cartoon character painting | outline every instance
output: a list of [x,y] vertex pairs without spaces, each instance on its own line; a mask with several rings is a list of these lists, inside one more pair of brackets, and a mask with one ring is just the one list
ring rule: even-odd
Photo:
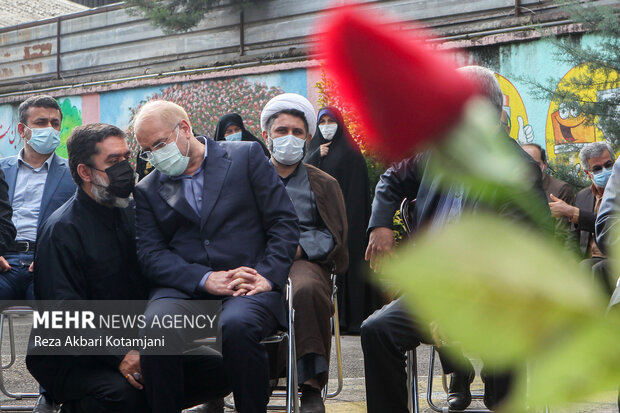
[[[605,135],[597,117],[588,117],[581,108],[559,101],[551,101],[548,112],[546,127],[546,142],[550,159],[554,159],[556,155],[574,153],[578,152],[584,144],[604,140]],[[574,93],[582,104],[586,104],[599,101],[606,98],[617,90],[619,77],[617,72],[605,72],[599,69],[593,70],[586,63],[574,67],[565,74],[556,87],[556,93]],[[586,88],[578,87],[583,78],[591,79],[591,87]]]
[[528,119],[524,103],[519,93],[516,88],[508,79],[501,75],[496,73],[495,75],[500,85],[503,95],[503,110],[506,115],[502,115],[502,122],[506,125],[509,135],[521,144],[530,143],[534,141],[534,134],[532,126],[528,123]]

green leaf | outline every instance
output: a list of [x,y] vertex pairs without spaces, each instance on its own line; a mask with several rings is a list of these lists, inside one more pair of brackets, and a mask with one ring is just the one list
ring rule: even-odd
[[[426,232],[398,251],[397,257],[386,263],[381,275],[384,281],[400,286],[412,312],[426,322],[436,322],[447,341],[457,341],[465,351],[480,355],[489,366],[500,368],[518,368],[523,376],[526,360],[531,361],[533,367],[529,379],[533,385],[529,392],[532,403],[562,402],[575,400],[593,392],[620,383],[620,370],[618,362],[620,355],[620,323],[616,315],[604,316],[608,299],[588,275],[579,272],[579,265],[572,256],[565,253],[534,229],[503,220],[495,216],[478,214],[474,216],[463,216],[460,221],[437,232]],[[525,384],[519,386],[508,411],[520,411],[518,401],[525,401]],[[575,386],[579,377],[588,383],[576,391]],[[526,383],[525,377],[517,382]]]

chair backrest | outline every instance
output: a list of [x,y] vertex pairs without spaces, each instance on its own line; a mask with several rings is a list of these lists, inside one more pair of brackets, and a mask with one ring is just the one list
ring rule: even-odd
[[400,214],[406,231],[408,235],[411,235],[415,230],[416,225],[414,212],[415,208],[416,199],[412,200],[408,198],[404,198],[400,206]]

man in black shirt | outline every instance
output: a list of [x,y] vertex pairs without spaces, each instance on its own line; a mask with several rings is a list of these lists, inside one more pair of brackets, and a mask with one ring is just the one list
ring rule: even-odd
[[[34,288],[37,300],[146,300],[146,287],[142,281],[137,264],[135,241],[134,210],[129,198],[135,183],[134,171],[128,161],[131,156],[123,131],[112,125],[92,124],[76,128],[67,142],[71,174],[79,188],[74,196],[50,216],[40,232],[35,260]],[[94,355],[33,355],[31,350],[26,360],[30,372],[57,402],[63,403],[61,411],[92,413],[99,412],[136,413],[149,411],[143,389],[139,352],[131,349],[123,357],[110,354]],[[227,390],[221,380],[221,356],[217,354],[208,356],[188,356],[188,361],[197,369],[206,369],[211,375],[211,380],[202,380],[194,391],[202,397],[208,397],[212,390],[220,397]]]

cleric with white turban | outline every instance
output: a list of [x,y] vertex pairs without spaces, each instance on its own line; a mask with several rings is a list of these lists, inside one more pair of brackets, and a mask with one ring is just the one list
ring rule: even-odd
[[293,299],[295,311],[295,341],[297,360],[297,378],[301,389],[300,413],[325,413],[325,408],[321,391],[327,383],[331,345],[331,333],[330,318],[332,313],[330,273],[344,274],[348,265],[347,232],[347,216],[343,196],[338,181],[316,167],[303,163],[306,144],[315,131],[317,118],[313,105],[304,97],[290,92],[275,97],[268,102],[261,114],[261,125],[271,153],[271,162],[280,177],[297,214],[300,232],[297,251],[288,275],[293,287]]
[[284,93],[273,98],[266,104],[261,114],[260,121],[262,130],[267,132],[267,121],[272,115],[286,109],[295,109],[304,113],[308,128],[308,133],[313,134],[316,128],[316,113],[314,108],[308,99],[301,95],[293,93]]

